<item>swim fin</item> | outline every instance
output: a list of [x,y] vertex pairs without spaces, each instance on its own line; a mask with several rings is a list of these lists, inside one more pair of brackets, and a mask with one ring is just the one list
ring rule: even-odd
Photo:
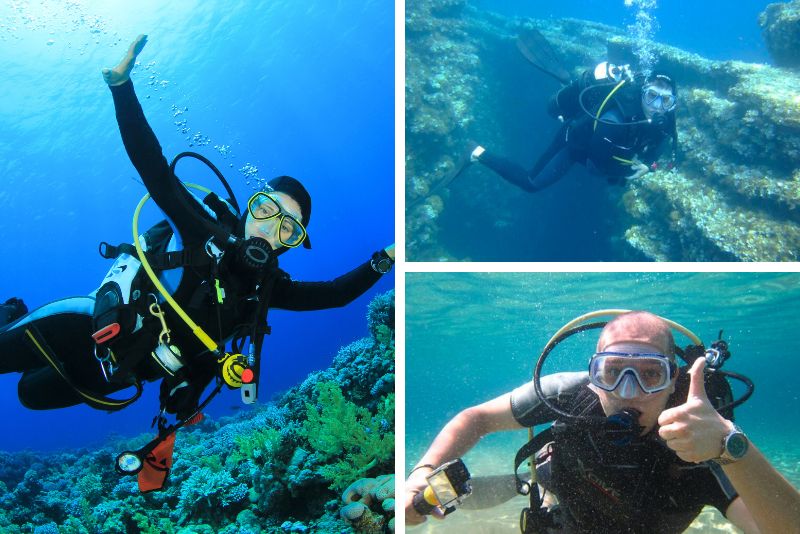
[[628,65],[635,66],[638,62],[635,52],[631,43],[612,38],[607,41],[607,61],[616,65]]
[[465,150],[459,157],[450,173],[428,190],[427,194],[414,200],[406,206],[406,210],[410,210],[425,200],[436,194],[444,188],[448,186],[466,170],[472,164],[471,156],[478,143],[470,142]]
[[527,60],[539,70],[559,81],[562,85],[566,85],[570,83],[571,79],[569,72],[564,68],[559,57],[545,37],[537,29],[528,29],[519,35],[516,42],[518,49]]
[[11,297],[4,304],[0,305],[0,327],[4,326],[15,321],[21,317],[28,313],[28,309],[23,300],[15,297]]

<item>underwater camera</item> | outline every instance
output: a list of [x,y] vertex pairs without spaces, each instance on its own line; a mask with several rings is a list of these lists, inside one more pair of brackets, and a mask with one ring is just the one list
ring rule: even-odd
[[422,515],[430,515],[436,506],[443,508],[446,515],[454,511],[456,507],[473,491],[470,484],[471,476],[464,462],[459,458],[443,464],[430,473],[426,478],[428,485],[423,492],[413,495],[413,505],[416,511]]

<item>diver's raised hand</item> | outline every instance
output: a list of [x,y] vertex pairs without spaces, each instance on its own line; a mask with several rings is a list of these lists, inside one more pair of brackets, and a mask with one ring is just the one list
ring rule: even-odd
[[664,411],[659,416],[659,435],[678,456],[685,461],[697,463],[719,457],[722,453],[723,441],[733,428],[733,423],[725,419],[717,412],[707,396],[704,384],[705,357],[696,360],[690,370],[690,385],[686,403]]
[[102,74],[105,81],[109,86],[117,86],[122,84],[129,80],[130,74],[135,62],[136,57],[139,55],[147,42],[147,36],[141,33],[131,44],[127,52],[118,65],[112,68],[106,68],[102,69]]

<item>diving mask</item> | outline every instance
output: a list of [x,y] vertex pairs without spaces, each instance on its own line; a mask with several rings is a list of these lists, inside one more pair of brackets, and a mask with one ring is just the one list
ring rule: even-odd
[[677,102],[677,98],[671,90],[667,89],[661,89],[653,85],[647,85],[642,90],[643,103],[655,113],[667,113],[675,109]]
[[616,391],[619,396],[626,399],[635,397],[638,393],[636,383],[647,394],[653,393],[666,389],[670,384],[676,369],[675,363],[670,360],[668,356],[658,353],[640,353],[600,352],[593,355],[589,364],[589,377],[592,384],[606,391]]
[[258,225],[266,225],[263,233],[268,234],[275,231],[273,225],[277,224],[279,229],[277,234],[281,244],[291,248],[299,246],[306,237],[306,230],[296,216],[291,214],[283,207],[275,196],[269,193],[257,192],[248,200],[248,212],[256,220]]

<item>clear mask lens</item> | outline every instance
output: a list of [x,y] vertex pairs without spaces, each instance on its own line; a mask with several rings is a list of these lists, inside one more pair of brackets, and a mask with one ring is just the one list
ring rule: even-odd
[[674,109],[677,101],[675,95],[670,91],[662,91],[654,87],[649,87],[644,90],[644,101],[647,106],[654,110],[664,112],[668,112]]
[[278,237],[282,245],[289,247],[295,247],[300,245],[305,238],[306,234],[305,228],[296,218],[291,215],[287,214],[278,201],[270,195],[260,192],[253,195],[248,203],[248,209],[251,216],[257,221],[264,221],[260,223],[268,226],[263,228],[265,234],[269,234],[274,231],[274,225],[279,224]]
[[589,371],[591,383],[598,387],[607,391],[618,390],[618,394],[624,398],[630,398],[636,394],[636,382],[645,393],[653,393],[664,389],[670,385],[674,366],[666,356],[657,354],[596,353],[590,361]]

